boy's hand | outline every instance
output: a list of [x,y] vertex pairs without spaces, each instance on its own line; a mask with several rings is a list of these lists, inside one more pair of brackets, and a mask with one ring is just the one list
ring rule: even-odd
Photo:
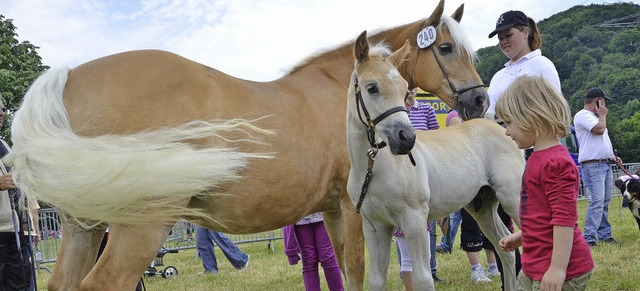
[[564,282],[566,277],[566,271],[560,270],[555,270],[550,267],[545,273],[540,284],[540,291],[561,291]]
[[510,252],[514,250],[522,245],[522,233],[519,231],[517,232],[509,235],[503,238],[499,241],[499,246],[501,250]]

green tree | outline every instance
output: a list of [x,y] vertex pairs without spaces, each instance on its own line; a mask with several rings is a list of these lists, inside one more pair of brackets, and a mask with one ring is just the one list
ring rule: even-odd
[[638,51],[640,47],[640,30],[636,29],[630,29],[619,33],[613,37],[609,45],[609,50],[613,52],[627,54],[632,54]]
[[[0,94],[2,94],[2,100],[5,106],[8,110],[5,117],[5,121],[11,121],[12,113],[19,107],[25,93],[30,85],[38,75],[49,67],[42,64],[42,60],[36,51],[38,48],[27,41],[19,42],[17,38],[16,29],[11,19],[7,19],[2,15],[0,15]],[[5,140],[9,141],[9,129],[8,122],[6,122],[0,134]]]

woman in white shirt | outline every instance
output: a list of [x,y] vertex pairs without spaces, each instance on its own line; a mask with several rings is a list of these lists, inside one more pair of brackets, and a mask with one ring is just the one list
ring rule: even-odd
[[495,121],[495,105],[508,86],[518,77],[523,75],[542,76],[548,81],[561,93],[561,86],[558,73],[553,63],[547,58],[541,54],[541,35],[534,20],[520,11],[509,11],[502,14],[496,22],[496,29],[489,34],[489,39],[498,34],[499,46],[505,56],[509,59],[504,68],[499,71],[492,77],[488,91],[490,99],[490,105],[487,111],[486,117]]

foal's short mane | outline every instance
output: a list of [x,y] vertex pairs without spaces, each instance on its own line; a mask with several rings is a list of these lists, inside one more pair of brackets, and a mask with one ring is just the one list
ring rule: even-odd
[[383,41],[379,42],[371,45],[371,46],[369,50],[369,55],[372,56],[379,56],[385,58],[390,56],[393,52],[391,48],[390,44],[387,43]]

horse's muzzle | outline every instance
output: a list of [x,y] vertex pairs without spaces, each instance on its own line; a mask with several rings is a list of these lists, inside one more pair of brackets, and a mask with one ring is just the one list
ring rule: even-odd
[[474,118],[482,118],[489,106],[489,97],[487,92],[484,87],[479,87],[467,91],[463,93],[459,96],[457,107],[459,115],[463,120],[468,120]]
[[388,141],[391,153],[395,155],[403,155],[408,154],[415,145],[416,135],[415,131],[412,127],[408,127],[403,125],[399,125],[394,127],[395,129],[392,133],[388,135]]

